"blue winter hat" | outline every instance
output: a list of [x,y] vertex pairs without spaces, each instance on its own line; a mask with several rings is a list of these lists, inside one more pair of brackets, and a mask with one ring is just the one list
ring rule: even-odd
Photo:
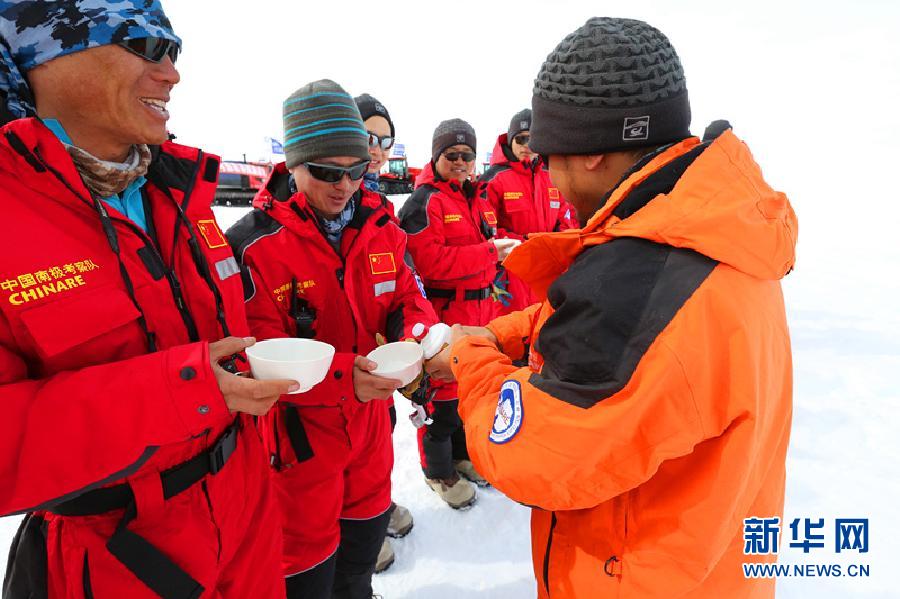
[[35,115],[34,99],[23,72],[59,57],[97,46],[119,43],[126,40],[150,37],[164,38],[175,42],[181,47],[181,39],[176,35],[158,0],[0,0],[0,111],[3,122]]

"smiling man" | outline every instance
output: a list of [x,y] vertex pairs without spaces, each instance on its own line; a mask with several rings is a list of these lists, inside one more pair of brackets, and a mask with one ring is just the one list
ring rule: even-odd
[[[497,220],[487,201],[478,195],[471,179],[475,166],[477,137],[472,126],[464,120],[456,118],[440,122],[432,135],[432,159],[417,178],[415,191],[400,210],[401,225],[409,235],[410,252],[425,285],[426,291],[442,321],[449,324],[483,325],[499,314],[499,304],[493,297],[491,284],[497,276],[497,264],[509,249],[495,238]],[[420,458],[427,485],[452,508],[459,509],[473,504],[477,493],[469,481],[484,486],[486,482],[471,465],[466,449],[465,434],[457,412],[457,395],[455,383],[438,388],[429,407],[432,423],[418,429]]]
[[284,102],[285,163],[279,164],[253,204],[257,207],[229,230],[227,235],[242,263],[250,328],[259,338],[288,337],[314,338],[331,344],[337,351],[326,379],[307,394],[287,397],[260,423],[281,502],[285,536],[283,567],[290,599],[370,599],[371,579],[391,516],[391,472],[393,457],[388,401],[400,382],[371,374],[375,364],[363,357],[377,346],[376,335],[391,341],[424,338],[438,318],[422,294],[406,258],[406,236],[384,206],[380,194],[359,188],[369,164],[369,137],[353,98],[332,80],[320,80],[301,87]]
[[167,101],[180,76],[174,65],[182,45],[157,1],[0,2],[0,109],[4,124],[0,133],[0,199],[6,217],[0,221],[3,255],[0,267],[0,401],[4,413],[0,434],[0,514],[28,512],[11,549],[3,597],[283,597],[279,567],[281,533],[263,451],[250,416],[264,414],[284,392],[298,387],[290,381],[256,381],[234,375],[234,355],[250,344],[237,265],[210,209],[219,162],[215,156],[167,142]]

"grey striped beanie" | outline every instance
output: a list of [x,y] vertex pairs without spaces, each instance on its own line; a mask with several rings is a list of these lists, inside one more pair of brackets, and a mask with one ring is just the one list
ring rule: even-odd
[[679,57],[665,35],[643,21],[619,18],[594,17],[561,41],[544,62],[535,81],[532,100],[533,116],[530,148],[538,154],[593,154],[659,145],[689,137],[691,114],[685,78]]
[[325,79],[309,83],[298,89],[283,104],[284,124],[284,147],[287,167],[292,168],[306,162],[328,157],[347,156],[356,157],[362,160],[369,160],[368,145],[368,135],[353,97],[334,81]]

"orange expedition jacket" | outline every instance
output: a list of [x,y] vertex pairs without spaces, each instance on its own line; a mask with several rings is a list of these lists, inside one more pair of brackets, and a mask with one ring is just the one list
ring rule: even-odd
[[[742,563],[775,561],[775,555],[744,555],[744,518],[782,516],[792,401],[791,350],[780,281],[793,267],[798,222],[786,197],[768,186],[745,144],[728,131],[709,143],[690,138],[646,156],[627,174],[584,229],[540,235],[517,248],[504,264],[546,298],[540,305],[496,319],[489,325],[504,353],[483,337],[465,337],[452,347],[452,365],[459,382],[459,412],[465,424],[469,453],[479,472],[510,498],[533,507],[532,551],[539,598],[753,598],[774,596],[774,580],[744,579]],[[512,366],[527,353],[528,367]]]

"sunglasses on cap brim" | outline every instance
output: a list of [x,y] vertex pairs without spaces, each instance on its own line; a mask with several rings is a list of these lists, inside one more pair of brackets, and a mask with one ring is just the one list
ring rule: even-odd
[[303,164],[313,178],[328,183],[336,183],[342,180],[345,175],[349,177],[351,181],[356,181],[362,178],[367,171],[370,161],[365,161],[360,163],[347,167],[309,162]]
[[370,148],[379,147],[383,150],[388,150],[394,145],[394,138],[391,136],[380,136],[372,132],[368,132],[368,143]]
[[166,38],[150,37],[130,39],[120,42],[119,45],[130,52],[150,62],[159,64],[167,55],[173,64],[177,61],[180,51],[179,44]]
[[446,160],[450,162],[454,162],[461,158],[464,161],[468,163],[474,161],[476,157],[476,154],[472,152],[449,152],[442,155]]

